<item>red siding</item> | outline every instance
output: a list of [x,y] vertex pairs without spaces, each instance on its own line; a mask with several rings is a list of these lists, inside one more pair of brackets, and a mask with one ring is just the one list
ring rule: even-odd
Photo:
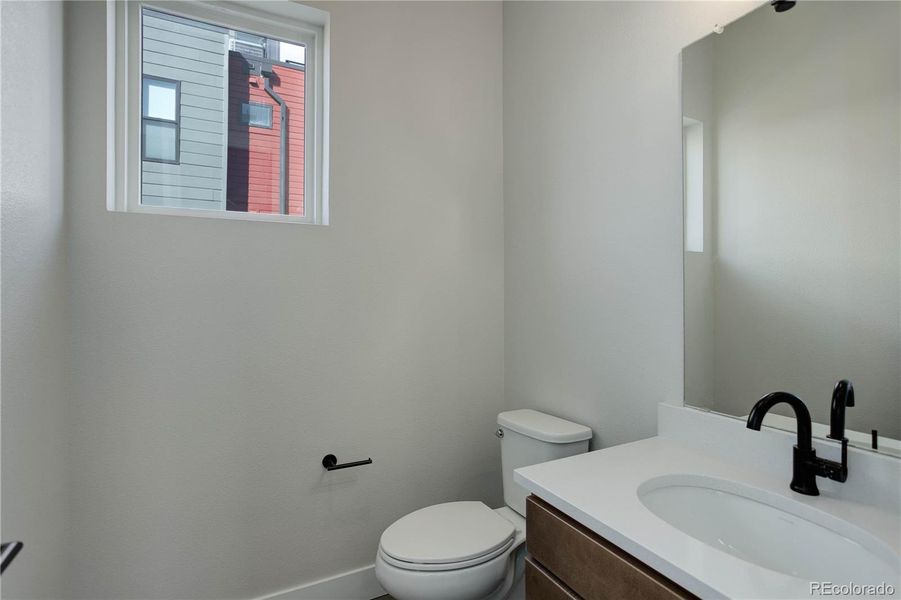
[[[250,75],[247,61],[238,53],[230,51],[228,100],[229,124],[227,194],[228,210],[267,213],[279,213],[279,167],[281,124],[280,105],[265,91],[262,77]],[[286,66],[275,65],[269,86],[286,102],[288,129],[287,159],[288,181],[288,213],[294,215],[304,215],[304,71]],[[246,101],[272,106],[272,129],[250,126],[241,123],[241,107]]]

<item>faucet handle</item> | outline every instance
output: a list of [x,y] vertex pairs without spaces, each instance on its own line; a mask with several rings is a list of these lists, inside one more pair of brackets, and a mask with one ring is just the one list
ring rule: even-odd
[[817,459],[817,475],[839,482],[846,482],[848,474],[847,458],[848,438],[841,438],[841,462],[823,459]]

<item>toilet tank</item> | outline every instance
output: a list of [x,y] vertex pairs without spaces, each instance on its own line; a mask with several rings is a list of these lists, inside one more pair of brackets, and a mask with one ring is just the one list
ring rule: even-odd
[[520,514],[525,516],[525,502],[528,491],[513,480],[514,469],[587,452],[592,432],[590,428],[556,417],[530,409],[503,412],[498,415],[498,435],[501,441],[501,450],[504,496],[505,504]]

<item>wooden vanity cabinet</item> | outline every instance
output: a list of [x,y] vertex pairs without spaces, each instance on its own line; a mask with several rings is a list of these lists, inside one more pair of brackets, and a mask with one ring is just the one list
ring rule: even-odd
[[532,494],[527,500],[527,555],[525,571],[526,600],[666,600],[697,598],[664,576]]

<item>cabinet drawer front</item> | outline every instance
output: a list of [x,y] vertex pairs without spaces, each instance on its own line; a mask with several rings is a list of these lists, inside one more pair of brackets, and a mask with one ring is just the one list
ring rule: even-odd
[[690,593],[611,543],[538,498],[531,495],[527,500],[527,548],[530,555],[544,568],[585,600],[609,600],[625,598],[632,600],[668,600],[694,598]]
[[552,575],[547,572],[537,563],[532,560],[531,557],[526,557],[525,576],[526,600],[582,600]]

